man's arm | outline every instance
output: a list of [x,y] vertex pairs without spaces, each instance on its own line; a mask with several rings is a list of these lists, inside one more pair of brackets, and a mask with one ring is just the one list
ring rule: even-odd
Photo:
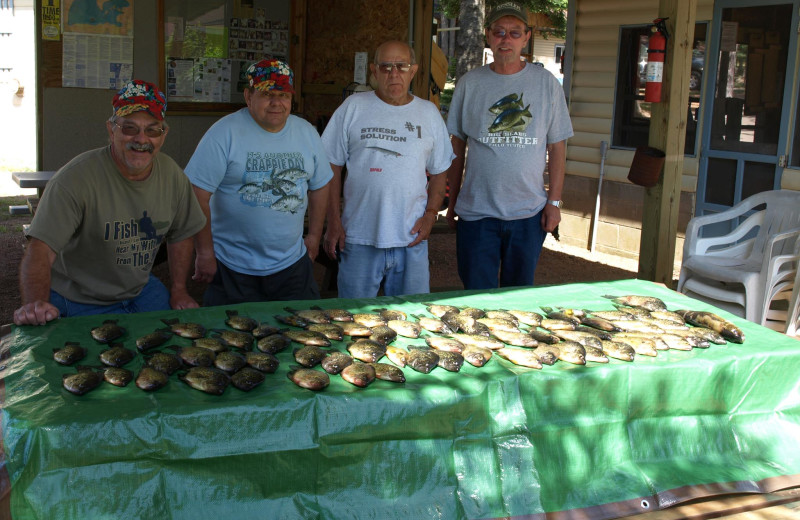
[[59,312],[57,308],[49,303],[51,275],[51,268],[56,258],[56,254],[45,242],[32,237],[27,245],[26,250],[20,265],[20,290],[22,306],[14,312],[13,318],[16,325],[42,325],[51,320],[58,318]]
[[304,242],[310,258],[313,262],[316,258],[318,254],[326,215],[326,211],[329,201],[329,193],[331,182],[330,180],[325,186],[316,190],[312,190],[308,192],[308,232],[304,238]]
[[337,260],[337,248],[340,252],[345,246],[345,234],[341,220],[341,206],[342,176],[343,166],[336,165],[331,162],[331,166],[333,173],[333,177],[328,184],[327,226],[324,239],[324,248],[328,256],[332,259]]
[[198,303],[189,295],[186,284],[192,261],[192,255],[194,248],[194,238],[192,237],[176,242],[167,244],[168,260],[171,281],[170,294],[170,306],[174,309],[179,309],[195,308],[199,307]]
[[195,267],[195,271],[192,279],[198,282],[205,283],[209,283],[212,281],[217,269],[217,265],[214,253],[212,232],[211,231],[211,221],[210,200],[212,193],[197,187],[193,186],[194,193],[206,218],[206,224],[194,237],[194,245],[196,252]]
[[429,237],[433,226],[436,221],[438,213],[444,198],[447,179],[447,174],[443,172],[430,176],[427,189],[428,197],[424,214],[417,220],[410,233],[417,235],[414,241],[407,245],[413,247],[425,240]]
[[[549,187],[547,196],[549,200],[561,200],[565,177],[566,159],[566,139],[558,142],[547,144],[548,160]],[[543,211],[541,223],[542,227],[545,232],[552,232],[561,221],[561,213],[559,208],[550,204],[546,204]]]
[[448,202],[447,218],[449,226],[454,230],[456,226],[456,220],[457,215],[454,208],[459,194],[464,172],[466,147],[466,142],[455,136],[451,136],[451,142],[455,158],[452,162],[450,167],[447,171],[446,178],[449,191]]

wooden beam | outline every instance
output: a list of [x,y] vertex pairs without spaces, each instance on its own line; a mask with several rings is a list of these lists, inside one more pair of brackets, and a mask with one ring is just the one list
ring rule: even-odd
[[294,0],[291,2],[290,15],[291,19],[290,32],[290,65],[294,74],[294,84],[295,92],[294,96],[295,110],[299,113],[303,113],[304,106],[303,91],[303,65],[305,61],[306,40],[307,36],[306,26],[307,8],[307,0]]
[[659,18],[667,18],[666,23],[670,37],[667,41],[661,103],[652,103],[649,138],[649,145],[665,152],[666,159],[658,185],[645,190],[638,274],[638,278],[665,284],[668,288],[673,286],[673,270],[677,233],[686,128],[692,44],[694,35],[697,0],[659,0]]
[[419,68],[412,82],[412,90],[415,95],[423,99],[430,99],[431,95],[430,83],[431,67],[432,26],[433,22],[433,0],[414,0],[414,19],[413,46]]

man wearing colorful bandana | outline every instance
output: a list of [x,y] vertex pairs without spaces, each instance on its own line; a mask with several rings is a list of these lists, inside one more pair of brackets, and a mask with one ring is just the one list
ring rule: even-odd
[[[133,79],[112,98],[113,114],[106,124],[111,145],[83,153],[61,168],[48,184],[28,232],[29,241],[20,268],[22,306],[13,313],[15,324],[43,324],[58,317],[113,313],[125,313],[198,307],[198,303],[189,295],[186,287],[193,251],[193,236],[205,225],[205,218],[184,173],[170,157],[159,153],[168,131],[165,121],[166,99],[154,84]],[[167,245],[171,282],[169,291],[151,272],[156,253],[164,240]]]
[[[457,232],[457,258],[459,275],[466,289],[488,289],[499,287],[533,285],[535,270],[546,234],[553,231],[560,222],[561,196],[565,173],[566,139],[573,135],[563,90],[555,77],[545,69],[521,60],[521,54],[531,37],[527,10],[514,1],[498,4],[487,16],[485,36],[493,53],[493,63],[472,70],[458,80],[449,109],[447,125],[456,156],[448,173],[449,193],[448,222]],[[546,161],[548,165],[549,187],[545,191],[544,174]]]
[[[217,121],[202,138],[185,170],[209,222],[195,239],[196,257],[194,280],[208,283],[203,304],[209,306],[255,301],[319,299],[319,289],[313,277],[312,266],[319,248],[327,201],[328,185],[332,172],[316,129],[303,119],[290,114],[293,94],[293,72],[285,62],[275,59],[265,59],[250,66],[246,72],[249,84],[244,93],[246,107]],[[304,239],[304,216],[308,208],[308,231]]]
[[[365,298],[377,296],[382,283],[384,296],[429,293],[428,238],[443,200],[446,178],[444,174],[454,157],[444,122],[436,106],[409,93],[409,86],[418,68],[411,48],[403,41],[388,41],[377,47],[370,69],[376,80],[377,91],[353,94],[335,111],[323,134],[323,140],[335,173],[328,210],[328,224],[324,245],[329,256],[340,260],[338,279],[338,297],[343,298]],[[340,213],[341,176],[345,163],[348,169],[343,189],[344,210]]]

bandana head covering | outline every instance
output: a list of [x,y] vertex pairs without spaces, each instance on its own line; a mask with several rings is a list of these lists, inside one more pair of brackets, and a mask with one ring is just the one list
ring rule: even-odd
[[132,80],[125,85],[114,97],[112,101],[113,110],[115,116],[123,117],[139,111],[146,111],[161,122],[164,119],[167,103],[165,95],[154,84],[140,80]]
[[269,58],[250,65],[246,72],[249,86],[261,91],[278,90],[290,93],[294,93],[293,82],[293,72],[286,62],[276,59]]

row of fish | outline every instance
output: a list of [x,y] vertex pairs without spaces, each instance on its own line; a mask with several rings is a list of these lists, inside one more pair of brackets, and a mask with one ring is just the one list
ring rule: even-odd
[[[189,386],[208,393],[221,394],[229,384],[248,391],[264,381],[264,374],[274,373],[280,364],[276,355],[294,343],[302,345],[293,350],[294,365],[286,376],[300,387],[319,390],[330,385],[329,375],[338,375],[355,386],[365,387],[377,379],[396,382],[405,382],[404,367],[426,374],[437,367],[458,372],[465,361],[476,367],[484,366],[495,354],[515,364],[532,368],[561,361],[582,365],[588,362],[608,363],[609,358],[632,362],[636,355],[656,356],[660,350],[685,350],[708,347],[710,343],[744,342],[744,334],[734,324],[712,313],[686,310],[668,311],[662,300],[653,297],[632,295],[609,298],[616,310],[599,310],[541,307],[541,313],[527,310],[492,310],[425,303],[429,316],[383,308],[354,314],[344,309],[300,308],[285,307],[286,314],[273,315],[277,327],[228,309],[225,329],[209,329],[199,323],[163,320],[166,326],[136,339],[136,349],[144,357],[144,365],[135,380],[138,387],[151,392],[164,386],[173,372]],[[138,354],[116,342],[128,332],[112,319],[91,330],[92,339],[109,347],[98,354],[103,368],[79,365],[77,373],[64,375],[64,388],[81,396],[105,381],[118,386],[128,385],[134,374],[124,367]],[[75,341],[53,351],[55,361],[70,366],[85,358],[89,350]],[[174,353],[155,351],[176,336],[192,340],[191,346],[168,346]],[[406,349],[392,344],[398,336],[424,340],[426,345],[409,345]],[[333,341],[343,341],[349,336],[345,352],[330,348]],[[385,356],[392,364],[380,362]]]

